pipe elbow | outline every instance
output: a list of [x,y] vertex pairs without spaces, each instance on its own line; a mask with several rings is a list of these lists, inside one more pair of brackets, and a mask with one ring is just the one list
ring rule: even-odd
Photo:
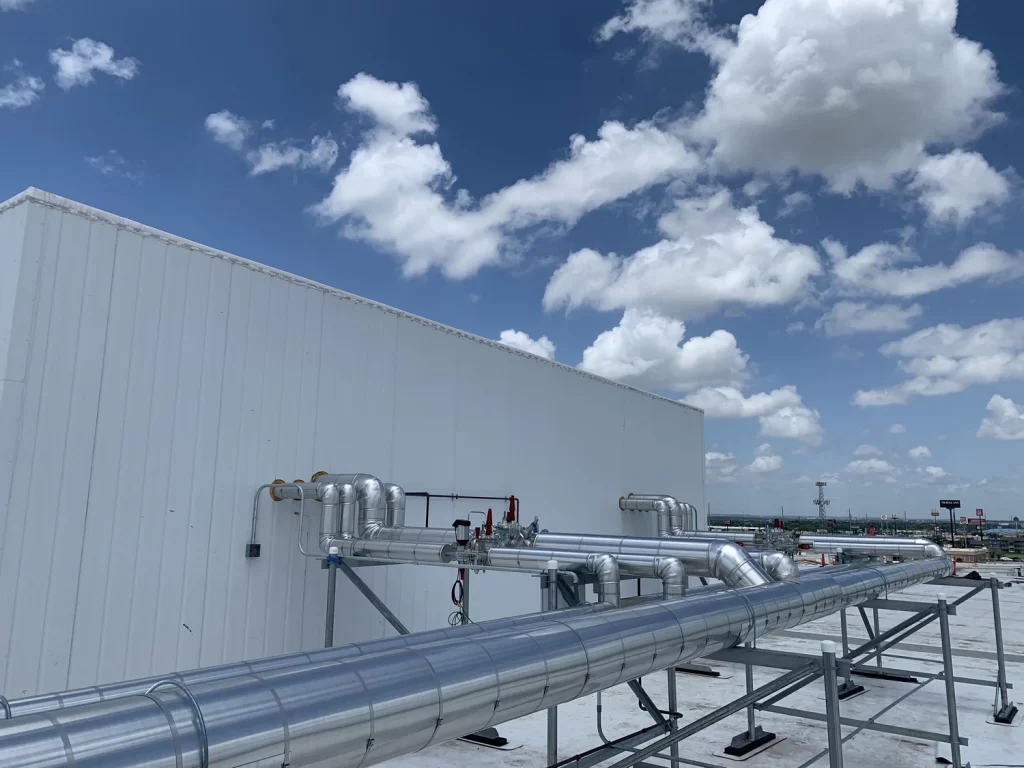
[[760,566],[756,565],[742,547],[732,542],[724,541],[714,541],[709,548],[709,571],[713,577],[722,581],[729,587],[757,586],[772,583],[772,581]]
[[923,546],[923,551],[926,558],[941,557],[945,557],[945,553],[941,546],[933,542],[929,542]]
[[685,567],[680,559],[672,557],[655,558],[655,572],[661,578],[663,585],[663,599],[676,599],[684,596],[686,588],[686,574]]
[[798,582],[800,578],[799,568],[794,559],[781,552],[767,552],[762,558],[762,565],[767,573],[777,582]]
[[383,483],[383,489],[385,497],[386,511],[386,525],[394,527],[405,527],[405,522],[406,495],[403,488],[399,485],[392,483]]
[[616,607],[619,605],[620,593],[620,576],[618,562],[611,554],[592,554],[587,557],[587,569],[598,578],[598,595],[601,602],[606,602]]

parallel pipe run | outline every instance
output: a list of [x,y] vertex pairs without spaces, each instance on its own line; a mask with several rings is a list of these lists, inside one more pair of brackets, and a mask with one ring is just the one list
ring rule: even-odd
[[[672,511],[671,524],[671,533],[666,535],[682,536],[696,530],[697,510],[692,504],[681,502],[673,496],[666,494],[637,494],[631,493],[625,498],[631,500],[665,500]],[[620,500],[620,510],[624,508]]]
[[842,553],[875,556],[898,556],[905,560],[925,558],[944,557],[943,548],[926,538],[918,538],[891,536],[846,536],[838,535],[830,536],[806,533],[800,535],[798,542],[799,549],[804,552],[816,554],[836,554]]
[[188,687],[228,678],[247,675],[257,677],[273,670],[302,667],[327,662],[335,662],[409,647],[453,640],[485,633],[516,632],[554,620],[604,612],[611,608],[608,604],[583,604],[553,613],[516,616],[351,644],[327,649],[234,663],[61,692],[14,699],[8,701],[7,719],[102,702],[108,702],[143,693],[162,680],[173,679]]
[[624,555],[632,554],[679,558],[690,575],[707,576],[721,580],[731,587],[753,586],[769,584],[773,581],[758,564],[753,561],[743,548],[734,543],[723,541],[711,541],[687,538],[651,538],[551,533],[544,532],[536,535],[534,543],[537,548]]
[[[195,716],[184,693],[170,688],[108,702],[21,718],[0,725],[0,766],[20,767],[163,765],[200,768],[199,723],[205,723],[210,765],[231,768],[257,763],[344,768],[368,766],[572,700],[653,672],[819,618],[841,609],[952,573],[950,560],[931,558],[913,562],[843,571],[806,585],[785,583],[752,589],[729,590],[675,601],[544,621],[518,632],[486,632],[364,657],[251,673],[188,686],[201,717]],[[410,646],[421,634],[399,638]]]

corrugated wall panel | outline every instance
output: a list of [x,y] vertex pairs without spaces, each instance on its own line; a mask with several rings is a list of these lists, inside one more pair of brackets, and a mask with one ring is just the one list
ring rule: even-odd
[[[418,492],[521,496],[524,519],[538,515],[549,530],[652,532],[652,517],[619,513],[614,499],[626,491],[657,490],[677,493],[703,509],[702,414],[559,367],[433,324],[44,195],[0,210],[0,270],[17,275],[18,291],[0,292],[0,334],[6,333],[1,361],[0,414],[0,470],[10,492],[0,498],[0,692],[16,695],[316,647],[322,644],[327,579],[316,560],[303,558],[294,545],[301,521],[305,545],[316,552],[320,510],[314,502],[300,519],[297,502],[277,504],[262,496],[257,531],[262,557],[246,559],[253,491],[274,478],[308,478],[314,470],[371,472]],[[400,566],[363,568],[360,573],[413,631],[445,623],[454,569]],[[537,609],[537,581],[525,575],[489,573],[472,577],[472,611],[475,619]],[[394,631],[347,581],[339,579],[336,642],[383,636]],[[440,528],[473,510],[504,511],[503,503],[434,500],[429,523]],[[408,524],[424,523],[425,501],[411,498]]]

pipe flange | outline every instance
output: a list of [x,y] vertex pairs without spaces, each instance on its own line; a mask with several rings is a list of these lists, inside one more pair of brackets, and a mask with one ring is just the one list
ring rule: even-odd
[[279,478],[272,481],[271,486],[269,489],[269,494],[272,500],[279,502],[286,500],[284,497],[277,494],[272,486],[277,485],[282,485],[286,484],[284,480]]

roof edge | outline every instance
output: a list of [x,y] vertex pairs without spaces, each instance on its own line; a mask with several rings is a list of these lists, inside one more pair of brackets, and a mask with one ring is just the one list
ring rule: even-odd
[[337,288],[169,233],[79,202],[31,186],[0,204],[0,213],[24,203],[31,202],[97,221],[101,221],[145,237],[154,237],[171,244],[228,261],[258,272],[321,291],[351,301],[373,307],[444,332],[542,363],[609,385],[704,415],[703,410],[687,403],[593,374],[573,366],[538,356],[478,335],[409,313],[378,301],[359,296]]

